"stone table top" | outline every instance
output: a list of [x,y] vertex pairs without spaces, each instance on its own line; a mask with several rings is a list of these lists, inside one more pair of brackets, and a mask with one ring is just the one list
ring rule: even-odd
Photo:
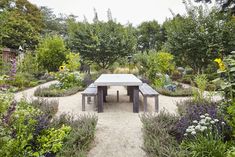
[[130,74],[102,74],[94,83],[94,85],[99,86],[138,86],[142,85],[142,81],[135,76],[136,75]]

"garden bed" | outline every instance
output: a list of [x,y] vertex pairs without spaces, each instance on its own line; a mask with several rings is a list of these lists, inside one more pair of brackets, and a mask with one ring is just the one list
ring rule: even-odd
[[176,89],[175,91],[171,91],[167,89],[161,88],[155,88],[158,93],[166,96],[177,97],[181,97],[192,96],[193,93],[191,88],[176,88]]
[[65,156],[75,157],[78,156],[85,156],[90,147],[89,147],[94,138],[97,122],[98,121],[97,116],[93,115],[82,115],[76,116],[76,118],[72,115],[64,114],[59,117],[54,116],[58,110],[58,101],[49,101],[40,99],[29,103],[24,100],[17,102],[13,101],[13,95],[5,94],[0,94],[0,106],[2,106],[0,112],[0,116],[3,117],[0,121],[2,125],[1,126],[1,130],[2,134],[0,152],[1,156],[13,156],[17,153],[17,156],[46,156],[44,157]]
[[37,88],[34,93],[34,96],[43,97],[60,97],[69,96],[75,94],[80,91],[84,90],[84,87],[78,86],[76,86],[64,89],[62,88],[56,87],[56,85],[54,84],[47,87],[43,87],[43,88],[41,87]]

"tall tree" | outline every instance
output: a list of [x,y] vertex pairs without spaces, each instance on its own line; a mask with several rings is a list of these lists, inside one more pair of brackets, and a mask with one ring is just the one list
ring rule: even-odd
[[[167,41],[166,46],[170,52],[174,54],[178,64],[184,64],[181,66],[189,66],[195,70],[195,72],[202,72],[209,64],[213,62],[214,58],[221,56],[222,54],[226,54],[230,52],[232,47],[234,48],[235,44],[234,40],[235,36],[233,32],[235,31],[234,22],[231,21],[230,16],[228,17],[224,14],[219,13],[216,9],[211,10],[205,10],[201,7],[190,6],[192,7],[188,7],[187,14],[185,17],[179,16],[174,17],[174,19],[164,24],[166,28],[167,32]],[[229,31],[233,31],[229,33]]]
[[151,21],[149,22],[144,22],[139,25],[141,26],[138,26],[137,31],[138,45],[138,49],[141,51],[148,51],[152,49],[159,50],[160,50],[162,45],[163,45],[164,40],[164,36],[160,25],[155,21]]
[[107,69],[111,65],[118,59],[126,56],[134,52],[135,48],[135,39],[133,35],[129,32],[127,28],[125,28],[120,24],[116,23],[112,21],[104,22],[99,22],[92,24],[84,23],[82,24],[80,23],[77,30],[73,33],[73,37],[70,41],[70,45],[73,45],[73,49],[76,49],[80,54],[82,59],[89,61],[91,63],[95,63],[101,68]]
[[0,3],[0,15],[1,20],[0,24],[1,26],[1,30],[0,37],[2,46],[6,46],[10,48],[17,48],[21,45],[32,48],[37,44],[38,35],[40,34],[43,27],[42,15],[38,7],[25,0],[2,0]]
[[[234,15],[235,13],[235,0],[215,0],[221,7],[222,11],[231,11]],[[213,1],[211,0],[193,0],[196,2],[203,2],[210,3]]]

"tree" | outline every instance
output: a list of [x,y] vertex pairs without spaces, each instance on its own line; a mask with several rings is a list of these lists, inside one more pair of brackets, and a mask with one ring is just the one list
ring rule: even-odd
[[80,53],[82,59],[86,60],[91,63],[95,63],[101,68],[105,69],[111,66],[118,58],[125,57],[134,52],[135,48],[135,43],[136,41],[132,33],[129,32],[127,28],[125,28],[120,24],[116,23],[112,21],[104,22],[97,21],[93,24],[83,23],[79,23],[77,29],[75,26],[75,32],[71,33],[70,40],[70,44],[73,48],[73,49]]
[[0,28],[1,26],[0,35],[0,44],[2,44],[2,46],[6,46],[10,48],[18,49],[19,45],[24,46],[24,48],[28,48],[26,47],[33,48],[37,44],[43,25],[42,17],[40,11],[37,7],[26,0],[2,0],[0,3]]
[[234,32],[234,25],[231,25],[229,17],[225,14],[219,13],[216,9],[208,10],[203,9],[201,6],[197,7],[193,6],[187,6],[187,15],[183,17],[181,16],[176,16],[173,20],[167,21],[165,25],[167,33],[167,41],[165,46],[167,47],[168,51],[172,52],[174,55],[178,64],[182,66],[189,66],[194,69],[194,72],[202,73],[207,66],[212,63],[213,59],[223,54],[228,53],[230,48],[235,46],[235,44],[233,41],[234,37],[234,33],[228,33],[228,31]]
[[36,49],[37,55],[37,59],[40,67],[41,65],[45,70],[52,71],[57,71],[64,61],[66,61],[66,54],[68,54],[68,51],[65,46],[64,42],[62,38],[58,36],[53,36],[51,37],[49,36],[40,41],[38,48]]
[[149,54],[148,61],[147,60],[148,68],[148,75],[149,79],[154,80],[156,77],[156,73],[160,73],[163,74],[170,73],[173,69],[174,71],[174,61],[173,63],[174,56],[172,54],[165,52],[155,52],[151,51]]
[[143,52],[144,51],[148,51],[152,49],[159,50],[160,50],[162,45],[163,45],[164,40],[164,36],[160,25],[155,21],[151,21],[149,22],[143,22],[139,27],[138,25],[137,31],[138,45],[138,49]]
[[[222,11],[231,11],[234,15],[235,11],[235,0],[216,0],[216,1],[221,7]],[[193,0],[196,2],[203,2],[210,3],[213,1],[211,0]]]
[[20,45],[25,47],[29,47],[32,48],[37,44],[39,36],[39,34],[35,29],[24,17],[20,16],[18,12],[14,11],[6,11],[0,14],[0,45],[3,45],[1,46],[15,49],[18,49]]

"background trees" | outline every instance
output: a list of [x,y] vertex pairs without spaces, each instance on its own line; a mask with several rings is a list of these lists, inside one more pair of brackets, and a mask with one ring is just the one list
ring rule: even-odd
[[234,22],[229,15],[220,13],[215,9],[207,10],[202,7],[188,6],[187,15],[185,16],[177,16],[172,20],[165,23],[167,33],[167,37],[166,48],[175,55],[176,60],[178,64],[183,66],[187,65],[194,69],[195,72],[203,72],[203,69],[205,69],[212,63],[214,58],[228,54],[235,46],[233,41],[234,37]]
[[148,22],[144,22],[140,24],[137,28],[137,29],[138,49],[139,50],[143,52],[144,51],[148,51],[152,49],[159,50],[160,50],[165,40],[163,31],[160,25],[157,21],[150,21]]
[[62,38],[58,36],[51,36],[53,37],[47,36],[49,37],[44,38],[39,44],[38,48],[36,49],[38,62],[40,66],[42,66],[45,70],[52,71],[57,71],[62,64],[66,59],[66,54],[68,54],[68,51],[65,46],[64,42]]
[[91,63],[95,63],[101,68],[105,69],[111,66],[118,59],[126,56],[133,53],[135,51],[136,41],[133,34],[121,25],[113,21],[103,22],[98,21],[92,24],[84,23],[83,24],[79,23],[77,28],[75,27],[74,33],[71,33],[70,40],[70,44],[72,47],[72,49],[78,51],[83,59]]

